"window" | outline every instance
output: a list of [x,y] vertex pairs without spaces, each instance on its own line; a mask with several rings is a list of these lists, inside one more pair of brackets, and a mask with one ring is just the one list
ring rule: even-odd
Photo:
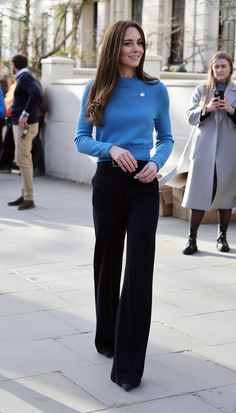
[[97,49],[97,37],[98,19],[98,4],[96,0],[93,5],[93,49],[95,53]]
[[42,13],[41,17],[42,37],[41,43],[42,55],[46,54],[47,50],[47,46],[48,32],[48,14],[46,13]]
[[142,16],[143,4],[143,0],[133,0],[132,3],[132,19],[141,25],[142,25]]
[[66,26],[67,8],[68,8],[66,4],[57,4],[55,8],[55,17],[56,15],[55,24],[55,25],[54,46],[61,43],[62,41],[64,45],[63,46],[61,50],[65,49],[65,41],[63,42],[63,40],[65,39],[66,35]]
[[16,26],[18,34],[18,42],[20,46],[23,43],[24,39],[24,22],[22,20],[18,20],[16,23]]
[[183,0],[173,0],[172,7],[172,22],[171,39],[170,62],[172,64],[181,64],[183,61],[183,55],[184,33],[184,19],[185,1]]
[[235,17],[233,17],[233,13],[225,5],[225,1],[220,0],[219,21],[219,27],[218,48],[219,50],[223,50],[227,51],[232,57],[234,61],[234,50],[235,28]]

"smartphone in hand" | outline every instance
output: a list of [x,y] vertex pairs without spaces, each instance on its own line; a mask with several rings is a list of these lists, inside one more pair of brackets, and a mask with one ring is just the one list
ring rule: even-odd
[[224,91],[222,90],[218,90],[217,88],[214,92],[214,98],[217,100],[224,100]]
[[20,136],[23,140],[25,138],[27,134],[29,129],[29,125],[26,124],[24,128],[23,128]]

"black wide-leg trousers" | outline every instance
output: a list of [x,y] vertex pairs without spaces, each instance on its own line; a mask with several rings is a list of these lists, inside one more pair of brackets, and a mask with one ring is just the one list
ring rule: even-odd
[[[134,179],[135,173],[124,172],[118,167],[113,167],[111,162],[105,162],[98,165],[92,181],[93,185],[93,212],[96,240],[94,258],[94,273],[96,313],[97,318],[95,344],[100,353],[109,352],[114,355],[111,379],[118,384],[127,383],[138,385],[142,377],[151,318],[153,269],[155,249],[155,237],[159,211],[159,193],[157,180],[146,184]],[[125,236],[127,236],[127,243],[123,285],[120,289]],[[139,160],[139,168],[136,173],[147,163]]]

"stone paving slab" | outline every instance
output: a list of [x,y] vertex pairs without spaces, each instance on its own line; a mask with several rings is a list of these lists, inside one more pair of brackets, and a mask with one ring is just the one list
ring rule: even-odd
[[159,356],[147,358],[145,376],[140,387],[127,394],[115,384],[111,385],[109,378],[111,364],[97,365],[91,365],[87,368],[81,367],[81,370],[73,369],[64,370],[63,374],[81,387],[85,388],[99,400],[108,406],[118,406],[125,402],[127,405],[132,403],[182,395],[232,384],[236,384],[236,373],[228,369],[224,368],[193,353],[184,353],[164,354]]
[[236,311],[235,299],[236,287],[236,222],[230,225],[228,236],[231,248],[231,253],[222,254],[215,250],[217,224],[202,224],[199,233],[199,253],[193,256],[183,256],[181,252],[188,232],[188,222],[169,217],[160,217],[157,235],[157,245],[153,289],[153,311],[149,343],[143,380],[140,387],[127,394],[110,380],[111,361],[98,354],[94,348],[95,313],[92,269],[94,238],[91,203],[91,187],[61,180],[42,177],[35,179],[36,208],[27,212],[7,207],[7,202],[19,196],[20,175],[0,173],[0,381],[0,413],[157,413],[236,413],[236,331],[235,327]]
[[230,369],[236,371],[236,359],[235,342],[231,342],[233,343],[229,343],[212,346],[200,347],[194,349],[194,353],[195,351],[198,355],[199,354],[205,358],[209,358],[218,364]]
[[219,388],[214,389],[207,391],[198,392],[197,395],[202,401],[206,402],[210,405],[215,406],[220,412],[222,411],[226,413],[236,413],[236,385],[231,385],[233,386],[226,386]]
[[40,340],[17,343],[16,344],[0,345],[1,354],[0,355],[0,376],[2,381],[10,379],[17,379],[23,377],[39,375],[53,372],[70,367],[71,368],[75,368],[79,371],[82,365],[85,369],[88,363],[77,353],[71,351],[64,346],[63,346],[55,339],[47,339],[43,340]]
[[165,292],[169,292],[167,290],[168,287],[170,292],[174,290],[180,290],[182,291],[200,289],[212,287],[216,287],[230,284],[235,285],[235,276],[236,278],[235,269],[236,263],[228,265],[224,262],[222,263],[214,267],[215,266],[204,268],[192,268],[183,270],[177,273],[175,269],[171,271],[165,271],[157,270],[157,274],[154,286],[155,287],[156,285],[158,293],[160,290],[160,286],[162,282],[165,284],[166,290]]
[[46,312],[54,317],[58,320],[60,320],[76,329],[80,333],[90,332],[95,330],[95,306],[90,304],[88,305],[79,305],[75,306]]
[[219,413],[219,409],[215,407],[209,403],[207,403],[199,398],[195,394],[188,396],[176,396],[166,399],[166,398],[149,402],[142,403],[134,407],[130,407],[129,413],[142,413],[146,412],[151,413],[191,413]]
[[29,378],[1,383],[0,397],[1,403],[1,412],[6,413],[12,413],[16,411],[23,413],[74,413],[78,412],[83,413],[95,411],[100,411],[104,410],[105,406],[91,396],[85,391],[69,381],[69,380],[59,373],[53,373],[47,375],[33,376]]
[[77,331],[75,328],[58,319],[58,320],[45,311],[40,311],[24,314],[15,314],[11,316],[0,316],[0,344],[12,343],[26,341],[42,340],[42,339],[61,336]]
[[176,318],[171,320],[171,326],[176,329],[188,335],[209,345],[218,345],[226,343],[236,343],[236,328],[235,330],[234,325],[236,318],[236,310],[226,310],[224,311],[218,311],[210,313],[197,315],[190,317]]
[[189,312],[191,315],[208,313],[218,311],[232,310],[236,310],[236,284],[229,283],[231,284],[226,285],[208,288],[203,288],[178,292],[170,292],[165,295],[165,300],[169,303],[176,305],[176,307],[180,307]]
[[66,301],[54,295],[47,291],[41,289],[32,291],[12,293],[9,298],[6,293],[0,296],[0,315],[6,315],[30,313],[41,311],[48,309],[59,308],[63,307],[70,306],[70,304],[65,302]]

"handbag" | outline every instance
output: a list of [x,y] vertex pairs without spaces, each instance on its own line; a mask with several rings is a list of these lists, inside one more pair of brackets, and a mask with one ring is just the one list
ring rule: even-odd
[[188,152],[192,142],[192,139],[194,135],[196,128],[196,126],[194,126],[191,131],[190,135],[188,139],[181,155],[176,166],[172,169],[164,176],[159,179],[159,187],[161,187],[167,183],[169,181],[176,176],[180,169],[183,164],[185,158],[187,153]]

